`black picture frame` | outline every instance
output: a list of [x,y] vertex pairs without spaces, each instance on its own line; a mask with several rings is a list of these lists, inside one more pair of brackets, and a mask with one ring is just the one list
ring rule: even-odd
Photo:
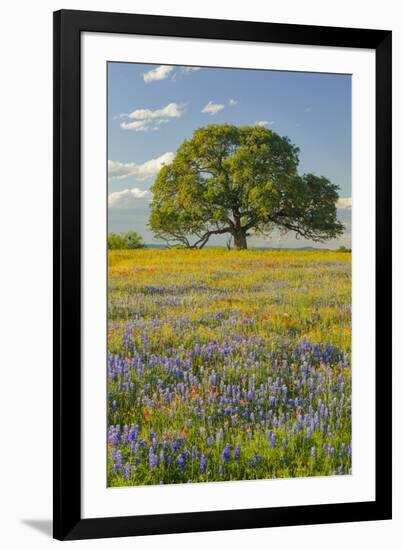
[[[253,22],[62,10],[54,13],[54,515],[53,532],[55,539],[64,540],[281,526],[390,519],[392,511],[391,472],[391,407],[391,242],[391,146],[392,132],[391,109],[391,31]],[[81,512],[81,237],[81,186],[80,182],[81,160],[81,85],[80,40],[82,32],[133,34],[274,43],[374,49],[376,57],[376,303],[376,367],[375,386],[376,432],[375,450],[376,496],[374,501],[349,503],[154,515],[82,519]]]

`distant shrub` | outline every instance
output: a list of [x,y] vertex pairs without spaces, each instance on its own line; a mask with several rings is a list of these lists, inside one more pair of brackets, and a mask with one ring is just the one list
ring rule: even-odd
[[344,246],[340,246],[336,251],[336,252],[340,252],[351,253],[352,251],[351,249]]
[[123,249],[139,249],[145,247],[142,237],[133,231],[129,231],[126,233],[117,234],[112,232],[108,234],[108,249],[112,250]]

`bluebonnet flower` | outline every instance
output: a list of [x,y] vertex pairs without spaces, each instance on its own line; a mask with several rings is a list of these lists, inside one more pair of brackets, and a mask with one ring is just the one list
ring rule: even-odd
[[128,433],[128,440],[131,442],[136,442],[138,437],[139,427],[138,425],[133,425],[130,429]]
[[[208,286],[192,280],[185,283],[176,282],[168,287],[162,283],[144,291],[153,301],[145,305],[136,297],[119,295],[117,308],[121,308],[131,317],[124,330],[129,351],[121,355],[108,354],[109,409],[112,413],[114,400],[122,418],[127,419],[125,406],[129,398],[135,418],[141,418],[141,425],[109,426],[108,439],[112,467],[116,477],[112,480],[124,479],[122,461],[143,467],[136,469],[136,483],[159,482],[159,470],[169,469],[169,482],[174,482],[179,471],[191,470],[194,481],[202,479],[209,459],[206,450],[215,452],[215,442],[221,464],[210,468],[218,480],[226,471],[225,465],[232,458],[237,461],[248,455],[248,438],[254,439],[257,451],[264,433],[271,449],[281,444],[283,450],[275,455],[275,469],[268,474],[272,477],[292,464],[299,434],[302,441],[317,434],[317,439],[311,440],[307,453],[314,459],[312,443],[318,441],[318,430],[322,441],[316,452],[336,473],[342,460],[344,472],[348,471],[352,452],[348,441],[332,448],[332,441],[338,441],[339,431],[351,418],[351,401],[349,393],[350,362],[335,346],[313,345],[305,339],[295,345],[278,337],[268,350],[268,339],[252,333],[226,334],[225,329],[237,330],[239,323],[249,331],[250,325],[241,313],[232,314],[224,310],[222,331],[207,341],[199,339],[187,348],[187,344],[162,342],[166,347],[162,349],[159,335],[166,323],[164,308],[170,304],[176,307],[188,304],[191,315],[172,316],[169,321],[179,338],[188,337],[186,331],[197,326],[193,317],[196,299],[188,290],[207,292]],[[183,425],[187,431],[192,425],[191,435],[205,437],[206,445],[198,438],[203,455],[194,447],[190,453],[186,446],[192,440],[184,430],[185,439],[181,437]],[[260,456],[253,454],[248,468],[258,468],[251,477],[267,475]],[[214,315],[200,307],[196,313],[197,322],[209,323]],[[152,411],[145,424],[142,419],[144,407]],[[218,288],[213,292],[227,296],[228,289]],[[321,461],[314,464],[314,473],[320,474]],[[152,306],[152,316],[143,315],[148,306]],[[177,433],[168,432],[169,423]],[[160,466],[158,473],[149,471]],[[120,459],[113,449],[121,451]],[[344,379],[338,376],[340,368]],[[164,313],[159,317],[158,308]],[[129,312],[128,305],[135,310]]]
[[184,446],[183,453],[183,457],[186,462],[190,456],[190,452],[188,450],[186,446]]
[[182,471],[184,470],[185,466],[185,460],[182,454],[180,454],[177,458],[177,462],[179,470]]
[[158,458],[156,454],[151,450],[150,449],[149,458],[149,465],[150,469],[154,469],[157,467],[158,463]]
[[205,455],[202,455],[200,461],[200,468],[201,472],[205,475],[207,467],[207,464]]
[[112,459],[114,463],[112,469],[114,473],[117,473],[122,467],[122,452],[119,450],[117,450],[113,449],[114,452],[112,452]]
[[131,468],[131,464],[129,463],[127,463],[123,466],[122,471],[122,475],[125,480],[127,480],[130,478]]
[[227,444],[226,445],[224,451],[223,451],[221,456],[223,461],[228,461],[230,458],[231,445],[229,443]]
[[108,442],[113,445],[118,445],[119,441],[119,433],[112,425],[109,429],[108,436]]
[[112,459],[117,466],[120,467],[122,466],[122,451],[120,450],[113,449],[112,452]]
[[317,457],[317,451],[316,447],[312,447],[310,452],[311,458],[316,459]]

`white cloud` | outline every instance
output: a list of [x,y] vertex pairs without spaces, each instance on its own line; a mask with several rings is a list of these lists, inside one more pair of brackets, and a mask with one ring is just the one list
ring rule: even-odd
[[260,120],[261,121],[256,121],[255,124],[257,126],[261,126],[265,127],[269,125],[273,125],[274,123],[274,121]]
[[150,128],[150,121],[146,120],[140,120],[142,121],[122,122],[120,125],[121,128],[126,130],[139,131],[148,131]]
[[163,80],[169,77],[169,76],[174,69],[174,67],[173,66],[165,65],[161,65],[143,74],[143,78],[146,83],[152,82],[155,81]]
[[[146,83],[168,79],[175,80],[177,72],[175,72],[176,67],[167,65],[161,65],[143,74],[143,78]],[[183,73],[189,73],[201,70],[201,67],[184,66],[177,69]]]
[[234,106],[239,102],[236,100],[231,98],[230,100],[229,98],[229,106]]
[[162,108],[153,111],[148,109],[138,109],[128,114],[128,118],[132,119],[143,120],[161,118],[178,118],[182,116],[185,112],[184,105],[180,105],[174,102],[172,102]]
[[224,104],[212,103],[214,102],[210,101],[208,103],[202,110],[203,113],[208,113],[212,115],[214,115],[224,109]]
[[351,210],[352,206],[352,197],[341,197],[340,199],[339,197],[337,204],[337,208],[341,210]]
[[131,209],[138,207],[138,201],[147,197],[150,195],[150,192],[146,190],[141,190],[136,187],[124,190],[119,192],[115,192],[111,193],[108,197],[108,207],[114,209],[120,209],[124,210]]
[[142,164],[128,163],[123,163],[110,160],[108,162],[108,175],[110,179],[121,180],[130,177],[134,177],[140,180],[144,180],[150,177],[156,176],[162,166],[166,165],[171,163],[174,157],[174,153],[168,152],[155,159],[152,159]]
[[185,113],[185,105],[173,102],[157,110],[143,109],[139,109],[127,114],[122,113],[121,116],[133,120],[133,122],[127,122],[125,121],[120,124],[121,128],[126,130],[141,131],[155,130],[155,126],[166,123],[171,119],[175,118],[179,118]]

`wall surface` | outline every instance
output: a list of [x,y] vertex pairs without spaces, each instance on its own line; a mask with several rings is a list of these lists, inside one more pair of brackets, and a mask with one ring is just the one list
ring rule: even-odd
[[[402,197],[401,186],[397,184],[401,179],[401,110],[402,24],[397,1],[341,0],[332,3],[309,0],[285,0],[281,2],[240,1],[234,0],[191,2],[153,0],[98,0],[29,2],[25,0],[7,3],[2,7],[0,113],[1,148],[3,163],[0,208],[2,251],[0,276],[1,392],[0,402],[2,426],[1,432],[0,545],[8,550],[20,548],[45,549],[58,543],[51,539],[52,405],[51,397],[52,377],[52,77],[52,11],[62,8],[253,20],[293,23],[393,29],[394,36],[394,281],[401,280],[401,228],[398,217]],[[370,549],[399,547],[402,531],[401,484],[401,402],[402,378],[400,366],[402,358],[401,287],[394,283],[394,408],[395,412],[394,433],[394,520],[386,522],[315,526],[152,537],[133,539],[76,542],[76,546],[82,548],[129,548],[135,543],[137,548],[154,548],[161,545],[166,549],[220,547],[234,549],[247,547],[262,548],[333,549],[358,547]]]

